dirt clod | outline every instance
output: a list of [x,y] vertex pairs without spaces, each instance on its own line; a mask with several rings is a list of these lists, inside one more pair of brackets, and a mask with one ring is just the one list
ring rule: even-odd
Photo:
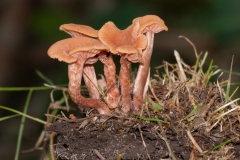
[[[141,115],[130,114],[126,117],[117,116],[114,113],[111,117],[105,118],[98,117],[99,121],[90,117],[95,115],[89,115],[81,119],[69,119],[62,117],[56,118],[56,122],[47,128],[47,132],[53,132],[57,134],[57,141],[55,145],[55,154],[58,159],[66,160],[95,160],[99,159],[114,160],[131,160],[135,159],[144,160],[149,159],[153,160],[166,159],[180,160],[211,159],[240,159],[240,114],[239,105],[233,100],[226,98],[226,94],[223,88],[219,83],[209,82],[210,76],[202,71],[202,64],[196,64],[197,68],[193,68],[182,62],[176,64],[170,64],[166,62],[161,66],[165,69],[165,76],[160,76],[157,71],[155,79],[151,79],[146,102],[143,106]],[[185,71],[180,73],[180,68]],[[179,68],[180,63],[184,66]],[[187,79],[181,78],[182,77],[187,77]]]

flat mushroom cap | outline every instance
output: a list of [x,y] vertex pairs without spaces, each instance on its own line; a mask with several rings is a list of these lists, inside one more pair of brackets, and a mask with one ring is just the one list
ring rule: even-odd
[[74,24],[70,23],[71,24],[64,24],[60,26],[60,30],[64,31],[69,34],[73,37],[78,37],[82,36],[93,37],[97,38],[98,36],[98,31],[89,26],[83,25]]
[[146,48],[147,44],[147,39],[144,35],[138,34],[138,32],[140,25],[138,21],[137,22],[131,25],[127,28],[125,30],[121,30],[117,28],[113,22],[109,22],[105,23],[99,31],[98,34],[99,39],[101,40],[103,44],[107,45],[112,53],[115,54],[125,54],[123,55],[141,54],[142,50]]
[[136,18],[133,20],[133,24],[137,22],[138,20],[140,24],[140,27],[138,31],[139,34],[149,32],[157,33],[163,30],[167,31],[168,29],[163,20],[157,16],[155,15],[147,15],[145,16]]
[[[62,40],[61,40],[55,43],[50,47],[48,51],[48,55],[52,58],[56,58],[60,61],[63,61],[67,63],[72,63],[76,61],[77,61],[78,58],[74,56],[74,53],[79,52],[88,52],[93,54],[89,55],[90,56],[94,57],[93,56],[102,51],[108,51],[108,47],[101,43],[99,40],[87,37],[72,37],[74,38],[70,38]],[[84,57],[87,58],[89,57]]]

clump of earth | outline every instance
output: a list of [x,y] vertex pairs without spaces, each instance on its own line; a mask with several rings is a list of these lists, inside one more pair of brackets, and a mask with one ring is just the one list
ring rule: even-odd
[[142,111],[140,115],[130,114],[127,116],[121,116],[116,113],[111,116],[102,116],[95,113],[85,114],[89,112],[83,112],[84,117],[79,118],[75,118],[58,117],[54,123],[47,128],[48,133],[53,133],[57,136],[54,146],[56,158],[64,160],[95,160],[99,159],[114,160],[131,160],[135,159],[144,160],[149,159],[153,160],[166,159],[188,160],[205,159],[240,159],[240,111],[238,106],[230,99],[226,100],[226,95],[222,86],[216,82],[209,82],[209,75],[203,73],[201,66],[197,69],[191,67],[182,62],[183,69],[177,64],[170,64],[165,61],[162,67],[165,69],[165,76],[160,76],[157,72],[151,80],[145,104],[142,107]]

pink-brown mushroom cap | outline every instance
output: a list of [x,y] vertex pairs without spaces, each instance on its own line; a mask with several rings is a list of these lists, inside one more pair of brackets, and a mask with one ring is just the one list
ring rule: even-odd
[[47,52],[49,56],[50,57],[54,59],[59,59],[57,60],[62,61],[68,63],[72,63],[76,61],[77,59],[78,58],[71,56],[73,55],[69,55],[70,50],[71,50],[79,46],[79,43],[78,43],[76,38],[70,38],[66,39],[58,41],[51,46],[48,50]]
[[137,23],[138,20],[140,24],[140,27],[138,31],[139,34],[142,33],[150,32],[157,33],[164,30],[167,31],[168,29],[163,20],[157,16],[155,15],[146,15],[146,16],[135,18],[133,21],[133,23]]
[[60,26],[60,30],[64,31],[69,34],[73,37],[78,37],[82,36],[93,37],[97,38],[98,36],[98,31],[93,28],[89,26],[83,25],[74,24],[70,23],[71,24],[64,24]]
[[61,40],[55,43],[50,47],[48,51],[48,55],[52,58],[57,59],[60,61],[63,61],[67,63],[72,63],[76,61],[77,59],[78,58],[74,56],[74,53],[78,51],[91,51],[91,53],[96,54],[103,50],[104,50],[108,51],[108,47],[101,43],[99,40],[86,37],[72,37],[74,38],[70,38],[62,40]]
[[100,40],[106,45],[108,46],[112,54],[122,54],[120,53],[128,54],[134,54],[146,48],[147,42],[147,40],[145,36],[137,34],[139,27],[139,23],[135,23],[131,25],[127,28],[125,30],[121,30],[117,28],[113,22],[106,22],[99,31],[98,35]]

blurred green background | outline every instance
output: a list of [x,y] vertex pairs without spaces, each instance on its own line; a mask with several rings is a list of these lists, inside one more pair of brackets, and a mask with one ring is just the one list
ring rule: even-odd
[[[174,48],[179,52],[183,60],[190,65],[194,65],[195,59],[194,53],[192,47],[183,39],[178,38],[179,34],[187,37],[196,45],[198,52],[209,52],[208,60],[206,66],[212,58],[217,66],[223,69],[229,70],[232,56],[235,55],[234,60],[233,71],[240,71],[238,60],[240,59],[240,1],[209,0],[195,1],[185,0],[181,1],[133,0],[87,0],[89,1],[78,0],[1,0],[0,5],[0,87],[31,86],[42,86],[44,82],[36,75],[35,70],[39,70],[56,84],[67,84],[67,64],[56,60],[50,59],[47,55],[47,51],[50,46],[57,41],[70,36],[66,33],[59,31],[59,25],[67,23],[74,23],[88,25],[96,29],[100,29],[102,25],[108,21],[113,21],[120,29],[124,29],[131,23],[134,18],[148,14],[155,14],[162,18],[170,30],[167,32],[162,32],[155,35],[154,49],[151,64],[152,73],[154,73],[154,67],[161,65],[163,60],[175,63],[173,52]],[[17,140],[17,136],[20,122],[20,117],[0,122],[0,155],[1,159],[13,159]],[[50,102],[49,91],[34,92],[28,114],[45,120],[44,114]],[[0,105],[11,107],[18,110],[22,110],[28,92],[0,92]],[[27,119],[23,139],[22,150],[33,148],[43,126],[42,125]],[[24,160],[29,159],[40,159],[41,155],[41,151],[34,151],[30,153],[22,153],[20,159]],[[12,113],[6,111],[0,110],[0,116],[9,115]],[[240,82],[239,77],[233,75],[233,82]],[[102,73],[101,66],[97,68],[98,73]],[[223,79],[227,79],[228,74],[224,74]],[[133,65],[134,69],[138,65]]]

